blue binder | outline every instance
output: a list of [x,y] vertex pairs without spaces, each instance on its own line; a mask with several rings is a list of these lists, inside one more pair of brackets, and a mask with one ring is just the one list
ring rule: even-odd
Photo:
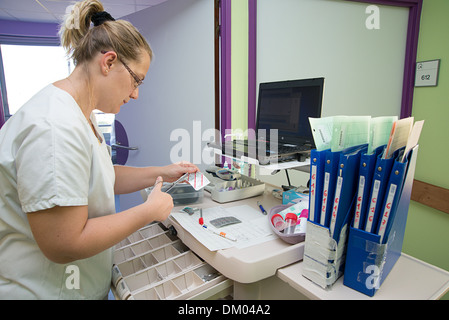
[[319,223],[323,226],[329,227],[330,220],[334,198],[335,193],[335,189],[337,178],[338,162],[339,164],[340,155],[343,151],[336,152],[332,152],[329,150],[325,152],[324,176],[322,198],[321,210],[320,215],[320,221]]
[[323,188],[324,174],[324,168],[325,158],[326,152],[330,152],[330,150],[317,151],[316,149],[312,149],[310,159],[311,159],[310,172],[310,180],[309,203],[309,211],[308,220],[318,223],[320,222],[320,215],[321,209]]
[[369,201],[369,193],[371,189],[371,186],[374,169],[375,164],[379,155],[383,153],[385,146],[377,147],[372,154],[366,154],[366,152],[361,154],[359,170],[359,174],[357,188],[356,205],[355,203],[353,226],[355,228],[361,228],[365,225],[365,221],[367,209]]
[[377,233],[380,237],[380,243],[384,244],[387,242],[398,204],[400,195],[402,191],[405,174],[408,163],[407,159],[403,162],[400,161],[400,155],[395,160],[393,165],[385,194],[381,212],[377,226]]
[[375,233],[377,229],[377,223],[383,201],[384,196],[392,166],[397,153],[392,158],[388,159],[383,159],[381,154],[378,155],[374,169],[373,177],[371,187],[369,198],[369,204],[366,213],[366,218],[365,223],[364,230],[368,232]]
[[340,153],[337,171],[337,175],[333,205],[331,209],[331,215],[329,227],[331,235],[337,242],[342,227],[347,217],[352,204],[355,197],[356,191],[358,172],[361,152],[366,152],[367,148],[367,144],[359,147],[351,148],[351,150],[344,151]]

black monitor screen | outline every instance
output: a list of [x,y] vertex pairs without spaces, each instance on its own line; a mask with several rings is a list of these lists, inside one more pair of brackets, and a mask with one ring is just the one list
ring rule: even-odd
[[[324,82],[324,78],[309,79],[266,83],[261,83],[259,87],[259,95],[257,119],[258,138],[269,140],[270,129],[278,129],[278,138],[280,142],[296,144],[307,143],[313,144],[313,138],[309,121],[309,117],[317,118],[321,117],[322,102]],[[262,136],[265,132],[266,136]]]

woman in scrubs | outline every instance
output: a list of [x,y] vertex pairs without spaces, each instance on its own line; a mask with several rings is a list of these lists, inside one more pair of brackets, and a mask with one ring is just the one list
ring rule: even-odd
[[[47,86],[27,102],[0,130],[0,299],[101,299],[106,297],[110,287],[114,245],[148,223],[165,220],[174,206],[171,196],[161,191],[162,181],[173,182],[185,173],[199,171],[195,165],[188,163],[173,164],[163,167],[136,168],[121,166],[113,166],[109,152],[92,113],[94,109],[116,114],[129,100],[138,98],[139,87],[148,71],[152,57],[151,48],[138,31],[127,21],[113,19],[96,0],[77,2],[61,27],[61,43],[71,55],[76,65],[70,76]],[[156,183],[155,187],[144,203],[123,212],[115,213],[114,195],[137,191]]]

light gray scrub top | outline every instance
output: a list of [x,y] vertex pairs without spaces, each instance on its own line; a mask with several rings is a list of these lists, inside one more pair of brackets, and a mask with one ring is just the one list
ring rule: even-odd
[[[9,119],[0,131],[0,299],[103,299],[108,293],[111,281],[112,255],[112,248],[92,257],[67,264],[57,264],[47,259],[40,250],[31,232],[27,217],[27,213],[59,206],[81,206],[88,205],[88,217],[93,218],[115,213],[114,192],[115,175],[108,148],[103,139],[101,144],[96,137],[81,110],[71,95],[53,85],[49,85],[33,97]],[[94,115],[90,115],[94,125],[99,133]]]

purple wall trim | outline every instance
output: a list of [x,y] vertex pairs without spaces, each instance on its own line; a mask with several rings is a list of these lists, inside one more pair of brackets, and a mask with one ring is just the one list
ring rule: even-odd
[[[225,140],[225,134],[231,134],[232,124],[231,81],[231,0],[221,0],[221,30],[220,28],[221,35],[221,128],[220,128],[222,143],[226,140],[232,140],[232,136],[228,136]],[[230,162],[228,158],[224,157],[221,157],[221,163]],[[229,163],[227,168],[230,168]]]
[[3,102],[1,90],[0,91],[0,130],[1,128],[5,122],[5,117],[3,107]]
[[[222,0],[221,3],[221,71],[221,125],[222,142],[224,138],[227,129],[232,129],[231,107],[231,0]],[[229,136],[228,140],[232,138]]]
[[421,12],[422,10],[422,0],[420,0],[417,5],[410,7],[409,16],[406,51],[404,73],[401,113],[400,117],[405,118],[412,115],[413,101],[415,77],[416,64],[419,33]]
[[5,34],[12,35],[28,36],[47,37],[57,37],[59,28],[58,24],[54,23],[44,23],[30,22],[26,22],[7,20],[0,20],[0,33],[1,35]]
[[[257,81],[256,77],[257,67],[257,0],[248,0],[249,14],[249,35],[248,39],[249,43],[248,48],[248,129],[256,130],[256,113],[257,101],[256,97],[257,87]],[[256,138],[250,136],[247,138]]]
[[0,20],[0,43],[5,44],[41,45],[59,46],[60,42],[58,34],[59,25],[55,23],[48,23],[26,22],[4,20]]
[[396,1],[388,0],[346,0],[349,1],[353,1],[381,5],[385,5],[407,7],[409,8],[409,15],[407,36],[405,58],[404,69],[401,111],[400,118],[405,118],[411,116],[412,112],[415,76],[415,70],[417,55],[418,40],[422,6],[423,0],[394,0]]

